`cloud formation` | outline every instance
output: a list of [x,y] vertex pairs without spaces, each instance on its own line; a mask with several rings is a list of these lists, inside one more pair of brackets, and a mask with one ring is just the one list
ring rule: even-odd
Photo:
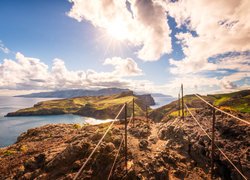
[[[130,58],[124,59],[117,57],[107,59],[104,61],[104,65],[112,65],[114,68],[114,70],[110,72],[97,72],[93,70],[79,71],[71,71],[67,69],[63,60],[57,58],[53,60],[53,64],[51,68],[50,68],[39,59],[36,58],[26,57],[22,54],[18,52],[16,55],[16,60],[4,59],[3,64],[0,64],[0,89],[21,90],[36,90],[51,89],[49,90],[58,89],[81,88],[88,88],[113,87],[130,87],[135,85],[131,80],[127,79],[128,77],[142,75],[142,70],[138,66],[134,60]],[[126,79],[122,79],[125,77]]]
[[[140,49],[137,53],[139,58],[146,61],[154,61],[159,59],[162,55],[166,53],[170,53],[172,50],[170,34],[171,32],[169,27],[167,24],[166,13],[163,7],[157,3],[152,0],[128,0],[127,3],[123,0],[106,0],[102,1],[98,0],[85,1],[79,0],[69,0],[74,4],[68,14],[71,17],[81,21],[85,20],[91,22],[94,26],[102,28],[109,32],[116,33],[116,35],[120,35],[122,39],[128,41],[135,46],[139,47]],[[113,30],[122,31],[122,33],[118,33]]]
[[[219,1],[215,0],[191,0],[169,1],[159,0],[158,3],[162,5],[171,17],[175,19],[178,28],[186,27],[187,31],[183,31],[176,34],[176,37],[181,45],[185,57],[180,60],[170,59],[170,72],[178,77],[172,82],[184,82],[189,87],[193,86],[203,88],[209,90],[208,86],[214,86],[214,89],[220,89],[224,91],[240,88],[237,82],[249,79],[250,75],[250,23],[248,20],[250,17],[250,13],[249,9],[250,5],[250,0],[223,0]],[[187,79],[180,78],[184,76],[189,78]],[[245,88],[250,86],[248,82],[248,86],[244,85]],[[189,82],[190,77],[193,81]]]
[[1,51],[6,54],[10,53],[10,50],[5,46],[1,40],[0,41],[0,51]]
[[[250,24],[248,20],[250,17],[250,13],[249,9],[250,5],[250,0],[223,0],[219,1],[215,0],[199,0],[201,1],[191,0],[188,1],[183,0],[172,3],[165,3],[165,8],[169,13],[170,16],[174,17],[179,27],[186,26],[189,31],[184,33],[182,32],[177,34],[176,36],[182,44],[183,51],[186,56],[183,60],[179,61],[172,60],[169,62],[180,70],[179,73],[183,73],[183,66],[188,66],[187,71],[190,72],[195,72],[200,71],[203,69],[214,69],[213,65],[208,63],[208,58],[221,54],[224,54],[230,52],[242,52],[250,50]],[[192,33],[190,33],[195,31],[196,35]],[[174,73],[177,73],[176,69]]]
[[103,64],[106,65],[110,65],[114,66],[115,70],[113,73],[114,76],[137,76],[142,74],[142,70],[139,68],[137,64],[133,59],[129,58],[123,59],[119,57],[114,57],[112,58],[107,58],[104,62]]

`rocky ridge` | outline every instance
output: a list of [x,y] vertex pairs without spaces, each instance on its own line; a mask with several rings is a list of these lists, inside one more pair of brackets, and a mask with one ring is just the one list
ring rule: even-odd
[[[135,125],[129,127],[128,138],[128,151],[129,167],[128,174],[125,173],[124,164],[124,155],[123,148],[120,154],[112,178],[116,179],[210,179],[210,170],[211,142],[204,134],[192,118],[189,115],[184,121],[178,118],[174,118],[165,122],[155,123],[152,119],[148,121],[142,117],[135,118]],[[95,146],[99,140],[109,124],[79,126],[59,124],[60,125],[49,125],[29,130],[21,135],[15,144],[0,150],[0,179],[72,179]],[[248,178],[250,177],[250,159],[249,136],[250,131],[249,127],[221,114],[217,113],[216,132],[216,143]],[[123,122],[115,122],[114,126],[104,139],[104,141],[101,146],[91,159],[81,175],[81,179],[106,179],[109,173],[124,131],[124,126]],[[239,175],[225,158],[216,150],[215,173],[216,179],[241,179]],[[211,134],[211,122],[210,118],[211,112],[210,108],[202,111],[198,110],[194,111],[195,115],[208,134]]]

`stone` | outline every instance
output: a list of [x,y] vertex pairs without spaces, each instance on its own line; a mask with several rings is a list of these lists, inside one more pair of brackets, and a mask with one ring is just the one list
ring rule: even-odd
[[112,143],[110,142],[106,144],[105,148],[105,152],[109,153],[113,151],[115,149],[115,145]]
[[142,151],[142,149],[147,149],[148,145],[148,141],[144,139],[142,141],[141,139],[139,143],[139,147]]
[[168,170],[166,168],[162,167],[158,169],[157,170],[155,174],[155,179],[160,180],[168,180],[169,178],[168,174]]

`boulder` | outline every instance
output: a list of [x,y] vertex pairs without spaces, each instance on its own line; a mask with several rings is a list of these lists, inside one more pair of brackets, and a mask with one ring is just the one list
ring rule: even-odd
[[149,144],[147,140],[143,139],[144,140],[140,140],[139,144],[139,148],[142,149],[140,150],[147,149],[148,145]]

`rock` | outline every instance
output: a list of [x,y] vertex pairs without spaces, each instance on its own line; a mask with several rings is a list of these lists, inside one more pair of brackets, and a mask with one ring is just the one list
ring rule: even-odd
[[38,166],[34,157],[29,159],[24,163],[25,171],[25,172],[32,171],[33,171],[38,168]]
[[62,167],[66,166],[70,167],[71,164],[77,159],[83,158],[88,152],[90,148],[90,144],[87,142],[77,142],[74,144],[70,144],[70,145],[66,147],[66,149],[56,156],[52,161],[47,164],[46,168],[48,171],[53,170],[53,168],[57,166],[58,167]]
[[116,137],[115,139],[114,137],[113,144],[116,146],[114,147],[118,147],[119,146],[121,142],[121,138]]
[[140,150],[147,149],[148,145],[148,141],[144,139],[142,140],[140,140],[139,144],[139,148],[142,149]]
[[115,148],[114,144],[110,142],[106,144],[104,149],[106,153],[108,153],[113,152],[113,151]]
[[163,154],[162,157],[165,162],[169,164],[176,164],[177,162],[177,160],[170,154],[166,155],[168,154]]
[[148,106],[155,105],[155,102],[153,98],[150,94],[145,94],[143,95],[137,95],[138,100],[136,101],[141,100],[139,101],[143,102],[143,104]]
[[37,156],[35,158],[37,164],[41,165],[45,162],[46,158],[46,156],[43,152],[42,154],[40,154]]
[[174,176],[181,179],[184,179],[185,175],[185,174],[184,170],[178,169],[176,171],[175,169]]
[[149,137],[149,141],[153,143],[154,144],[156,144],[158,140],[157,137],[151,136]]
[[23,175],[24,179],[29,180],[33,179],[32,178],[32,173],[28,172],[30,173],[26,173]]
[[82,165],[80,160],[78,160],[74,162],[72,166],[72,170],[74,171],[78,171],[81,167]]
[[100,140],[103,135],[100,133],[98,132],[92,136],[91,139],[92,141],[96,141]]
[[166,168],[162,167],[159,169],[158,168],[155,174],[155,179],[160,180],[168,180],[169,178],[168,174],[168,170]]

